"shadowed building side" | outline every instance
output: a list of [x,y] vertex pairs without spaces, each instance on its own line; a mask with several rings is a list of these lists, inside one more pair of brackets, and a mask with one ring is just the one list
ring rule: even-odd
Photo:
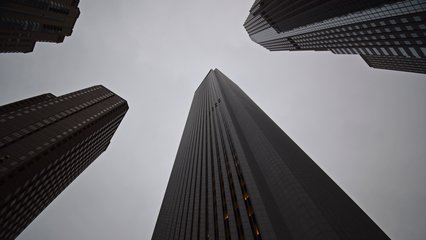
[[296,144],[234,83],[218,70],[212,69],[196,91],[154,231],[152,240],[175,239],[276,239],[389,239],[386,235]]
[[102,86],[96,86],[57,97],[51,94],[46,94],[27,99],[0,107],[0,239],[5,240],[14,239],[87,167],[107,148],[112,137],[128,109],[126,101]]
[[[424,64],[426,60],[426,0],[353,0],[349,1],[329,0],[304,0],[300,1],[262,0],[256,0],[244,25],[251,39],[271,51],[300,51],[304,50],[325,51],[330,51],[336,54],[357,54],[365,58],[373,59],[375,63],[383,60],[384,64],[374,64],[375,68],[422,73],[426,71]],[[419,63],[412,65],[413,62]]]
[[382,69],[401,71],[419,73],[426,74],[426,58],[422,59],[418,59],[402,57],[394,56],[395,57],[385,56],[362,55],[361,56],[368,65],[373,68]]
[[25,53],[33,51],[36,42],[52,42],[59,43],[63,42],[65,37],[71,35],[76,21],[80,13],[78,6],[79,0],[52,0],[48,1],[44,0],[2,0],[0,3],[0,52],[21,52]]

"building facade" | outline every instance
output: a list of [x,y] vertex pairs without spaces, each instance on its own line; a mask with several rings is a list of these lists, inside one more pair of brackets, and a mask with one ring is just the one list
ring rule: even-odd
[[305,50],[330,51],[336,54],[359,54],[366,60],[370,67],[384,69],[422,73],[426,73],[426,12],[426,0],[353,0],[349,1],[329,0],[304,0],[300,1],[280,0],[256,0],[244,25],[251,39],[271,51],[301,51]]
[[79,0],[2,0],[0,3],[0,52],[21,52],[25,53],[32,52],[36,42],[51,42],[60,43],[64,41],[65,36],[70,36],[76,21],[80,13],[78,6]]
[[323,239],[368,240],[389,239],[386,235],[336,184],[234,83],[218,70],[211,70],[196,91],[154,231],[152,240],[191,240],[206,239],[223,240],[237,239],[276,240]]
[[0,107],[0,239],[4,240],[15,239],[73,180],[107,148],[113,135],[128,109],[127,102],[101,85],[89,88],[57,97],[51,94],[44,94]]

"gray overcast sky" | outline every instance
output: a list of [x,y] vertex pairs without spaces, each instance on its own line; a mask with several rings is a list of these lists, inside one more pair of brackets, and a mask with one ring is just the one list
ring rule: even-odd
[[334,55],[327,52],[270,52],[251,42],[242,25],[254,0],[159,0],[155,1],[135,0],[120,1],[82,0],[80,4],[81,13],[72,35],[59,45],[38,43],[33,54],[0,54],[0,105],[47,92],[59,95],[101,83],[129,101],[130,109],[107,150],[60,195],[20,236],[18,240],[83,240],[150,239],[172,167],[194,92],[210,68],[218,68],[235,82],[323,169],[329,174],[392,239],[421,240],[426,236],[426,106],[426,75],[370,69],[359,56]]

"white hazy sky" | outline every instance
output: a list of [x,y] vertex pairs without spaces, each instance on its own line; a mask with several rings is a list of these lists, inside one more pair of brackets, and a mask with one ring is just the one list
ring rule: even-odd
[[128,0],[124,1],[82,0],[80,4],[81,14],[74,29],[74,33],[61,44],[37,44],[33,54],[0,54],[0,105],[47,92],[59,95],[101,83],[129,101],[130,109],[107,150],[62,193],[20,236],[17,240],[81,240],[104,239],[146,240],[151,237],[194,92],[210,68],[218,68],[235,82],[323,169],[339,184],[343,189],[392,239],[421,240],[426,236],[426,106],[426,75],[371,69],[357,56],[334,55],[327,52],[270,52],[250,41],[242,25],[254,0],[179,0]]

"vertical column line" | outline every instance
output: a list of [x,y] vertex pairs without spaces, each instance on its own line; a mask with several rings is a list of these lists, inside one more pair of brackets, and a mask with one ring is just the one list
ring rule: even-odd
[[[238,158],[237,154],[235,150],[234,143],[231,136],[229,132],[229,127],[219,107],[218,113],[223,124],[231,152],[236,171],[241,191],[242,191],[245,207],[248,214],[253,236],[254,239],[258,240],[262,239],[258,225],[256,219],[253,206],[252,205],[247,188],[245,183],[243,174],[240,167]],[[220,98],[218,98],[219,104],[220,102]]]
[[[191,156],[192,161],[191,168],[191,174],[189,177],[189,192],[185,193],[188,197],[187,206],[186,208],[187,210],[183,212],[186,213],[186,218],[185,223],[186,225],[184,229],[184,240],[191,239],[192,239],[192,234],[193,222],[192,220],[194,207],[193,209],[194,203],[194,179],[197,173],[196,171],[197,163],[197,158],[199,147],[200,138],[201,114],[201,110],[200,105],[197,100],[198,115],[197,116],[198,121],[196,124],[197,131],[195,144],[190,147],[193,147],[193,153]],[[190,210],[191,208],[191,214],[189,214]],[[191,199],[192,201],[192,206],[191,203]]]
[[[186,185],[185,180],[189,170],[189,163],[188,156],[190,153],[191,148],[184,148],[184,151],[182,155],[178,155],[177,158],[179,157],[178,161],[182,162],[182,166],[181,173],[185,173],[177,175],[178,183],[178,195],[175,200],[179,200],[174,204],[178,206],[175,207],[172,215],[173,220],[172,221],[172,226],[173,230],[169,231],[167,239],[174,239],[179,236],[180,232],[176,235],[177,228],[181,226],[181,221],[179,221],[179,216],[183,215],[181,211],[183,207],[182,201],[185,195],[185,193],[183,190]],[[186,146],[186,143],[192,144],[195,140],[195,128],[191,127],[191,125],[196,119],[196,114],[190,114],[188,118],[188,124],[184,131],[184,136],[182,142],[183,146]],[[195,103],[191,108],[190,112],[194,110],[195,112]]]
[[211,94],[210,87],[208,87],[209,94],[208,97],[208,106],[209,112],[208,110],[209,140],[209,147],[210,158],[212,185],[212,192],[213,200],[212,198],[213,210],[213,214],[214,232],[213,230],[215,240],[219,240],[219,232],[218,221],[217,214],[218,216],[217,209],[216,187],[215,167],[214,158],[214,150],[212,132],[212,127],[213,123],[212,118],[212,114],[210,110]]
[[[195,124],[194,122],[195,128],[194,133],[193,144],[190,145],[190,154],[188,157],[188,163],[187,174],[185,174],[184,178],[186,179],[185,184],[185,189],[182,193],[183,199],[182,207],[182,211],[180,214],[180,223],[178,228],[177,229],[178,233],[177,235],[178,239],[185,239],[185,237],[181,238],[182,234],[185,236],[186,232],[187,217],[188,211],[186,210],[185,212],[185,210],[189,204],[188,193],[187,194],[188,189],[188,185],[190,185],[190,178],[188,178],[188,177],[191,171],[192,173],[193,160],[192,156],[193,156],[195,150],[193,146],[194,146],[198,139],[198,135],[197,134],[198,130],[198,126],[197,121],[199,121],[199,110],[198,105],[196,101],[194,101],[194,118]],[[186,213],[186,221],[184,221],[183,222],[185,213]]]
[[[229,164],[228,153],[223,136],[223,131],[221,122],[223,123],[223,119],[222,122],[221,119],[220,109],[217,102],[215,102],[215,104],[214,109],[215,107],[217,113],[215,114],[217,123],[218,123],[218,131],[221,143],[222,151],[224,159],[225,169],[227,174],[228,182],[228,186],[230,190],[231,200],[233,208],[233,212],[234,214],[238,237],[240,239],[244,239],[244,231],[242,225],[241,215],[240,213],[236,195],[235,191],[234,180]],[[213,90],[216,94],[215,99],[219,98],[217,93],[216,90],[215,84],[213,84]]]
[[225,238],[226,240],[230,240],[231,238],[230,228],[229,223],[229,218],[228,214],[227,203],[225,193],[225,189],[221,163],[221,159],[218,140],[216,122],[216,120],[214,116],[214,107],[212,107],[212,113],[214,138],[216,154],[217,158],[217,162],[219,178],[219,182],[221,193],[222,212],[223,214],[224,215],[220,216],[223,221],[223,222],[225,229]]

